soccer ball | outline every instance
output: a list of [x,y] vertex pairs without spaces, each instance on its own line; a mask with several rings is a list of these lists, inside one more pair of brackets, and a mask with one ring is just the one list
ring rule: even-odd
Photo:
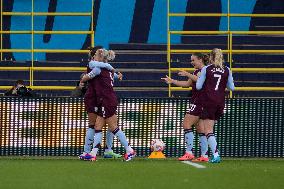
[[151,142],[151,151],[160,152],[164,150],[165,149],[165,145],[163,141],[160,139],[152,139]]

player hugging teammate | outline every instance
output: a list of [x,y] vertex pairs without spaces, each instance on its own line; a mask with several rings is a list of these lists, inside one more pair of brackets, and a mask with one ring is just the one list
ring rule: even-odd
[[[214,135],[214,123],[222,117],[225,104],[225,89],[234,90],[234,84],[232,74],[229,68],[224,65],[222,50],[215,48],[210,53],[208,65],[204,66],[207,62],[205,56],[199,53],[196,53],[191,56],[191,62],[195,69],[196,69],[193,74],[188,73],[184,71],[179,72],[179,75],[188,77],[188,81],[179,81],[172,79],[167,76],[166,78],[161,78],[169,84],[174,84],[178,86],[187,87],[192,86],[192,92],[193,94],[190,103],[190,108],[187,112],[183,122],[184,134],[185,134],[186,150],[185,154],[179,158],[180,161],[189,160],[200,162],[205,161],[203,162],[219,163],[221,160],[217,146],[216,139]],[[195,125],[200,137],[201,156],[196,160],[192,152],[194,135],[193,136],[192,125]],[[213,154],[209,161],[207,153],[208,149],[208,144]]]

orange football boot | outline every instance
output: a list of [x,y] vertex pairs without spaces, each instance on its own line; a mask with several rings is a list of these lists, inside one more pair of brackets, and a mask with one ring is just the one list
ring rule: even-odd
[[193,154],[189,153],[186,152],[182,157],[178,158],[179,161],[189,161],[194,159],[195,158]]
[[208,157],[200,156],[201,157],[191,160],[194,162],[208,162],[209,160],[209,158]]

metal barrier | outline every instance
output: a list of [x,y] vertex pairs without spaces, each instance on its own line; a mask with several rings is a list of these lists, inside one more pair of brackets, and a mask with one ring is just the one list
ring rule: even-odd
[[[233,50],[233,34],[244,35],[284,35],[284,31],[230,31],[230,18],[233,17],[269,17],[267,18],[275,17],[277,18],[284,17],[284,14],[234,14],[230,13],[230,0],[227,0],[227,7],[228,13],[218,14],[220,13],[170,13],[170,0],[167,0],[167,35],[168,33],[167,42],[167,58],[169,73],[170,78],[172,74],[172,71],[183,70],[189,70],[185,68],[172,68],[171,63],[171,53],[193,53],[198,52],[203,53],[207,53],[211,51],[211,49],[207,50],[183,49],[171,49],[171,35],[177,35],[175,34],[186,35],[190,34],[193,35],[207,34],[216,35],[227,35],[227,50],[223,50],[223,52],[228,54],[228,61],[233,72],[243,72],[266,73],[284,73],[284,68],[279,68],[274,69],[265,68],[265,70],[261,68],[233,68],[232,61],[232,54],[256,54],[260,53],[265,54],[273,54],[277,53],[284,54],[284,50]],[[228,27],[228,31],[176,31],[170,30],[170,17],[227,17],[228,22],[227,23]],[[284,87],[236,87],[236,91],[256,91],[254,90],[263,91],[284,91]],[[172,92],[177,90],[181,91],[186,90],[191,90],[190,88],[172,87],[170,83],[168,90],[169,90],[169,98]],[[230,97],[232,97],[232,92],[230,92]]]

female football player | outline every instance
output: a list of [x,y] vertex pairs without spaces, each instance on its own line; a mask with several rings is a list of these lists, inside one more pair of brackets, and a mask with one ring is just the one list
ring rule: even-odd
[[[132,148],[129,144],[124,133],[120,130],[117,124],[117,117],[116,113],[118,102],[113,87],[113,72],[106,69],[102,69],[94,68],[90,73],[83,77],[81,81],[84,82],[89,80],[93,78],[94,80],[94,89],[96,94],[97,114],[97,119],[95,125],[95,131],[93,149],[90,154],[92,155],[91,161],[95,161],[100,144],[102,140],[102,129],[103,125],[108,124],[109,129],[119,140],[124,147],[126,151],[124,158],[126,162],[134,158],[135,154],[134,150]],[[109,60],[114,60],[115,56],[114,52],[103,49],[98,49],[95,56],[97,61],[105,62]]]
[[[84,160],[88,160],[92,158],[91,154],[90,153],[92,149],[95,131],[95,129],[94,128],[97,116],[96,113],[96,95],[94,85],[94,80],[89,80],[88,82],[88,86],[84,99],[85,106],[88,114],[89,123],[89,127],[86,132],[85,139],[84,149],[83,153],[79,156],[79,159]],[[101,68],[105,68],[111,71],[115,70],[112,66],[107,63],[95,61],[95,54],[98,49],[102,49],[104,47],[100,46],[95,46],[97,47],[91,48],[89,50],[89,57],[90,61],[87,68],[89,73],[90,71],[91,73],[91,69],[96,68],[100,69]],[[107,129],[106,138],[106,145],[104,153],[104,157],[107,158],[119,158],[122,156],[119,154],[117,154],[113,152],[112,147],[113,139],[114,135],[108,130]],[[121,80],[122,78],[122,74],[120,73],[115,75],[117,79]],[[86,84],[81,82],[80,85],[84,85]]]
[[[188,81],[180,81],[172,79],[167,76],[165,78],[161,78],[168,84],[174,84],[178,86],[185,87],[192,86],[192,96],[190,102],[190,107],[187,111],[185,116],[183,120],[183,124],[186,146],[186,151],[183,156],[178,159],[181,161],[190,160],[199,161],[203,161],[208,162],[208,154],[207,156],[208,147],[207,140],[205,136],[204,131],[199,125],[198,123],[202,110],[202,106],[197,100],[199,96],[199,91],[196,90],[196,82],[202,68],[207,64],[208,60],[208,55],[199,53],[196,53],[191,56],[191,64],[194,66],[195,70],[193,74],[183,71],[179,72],[178,75],[188,77]],[[194,137],[192,126],[196,125],[197,132],[199,133],[199,138],[201,150],[201,156],[195,160],[192,152]]]
[[209,161],[209,162],[214,163],[219,163],[221,160],[220,156],[218,152],[216,138],[215,138],[213,129],[215,121],[216,121],[223,115],[223,111],[225,106],[225,89],[234,90],[234,84],[233,80],[232,73],[228,67],[224,66],[222,50],[217,48],[215,48],[211,51],[209,61],[209,65],[202,68],[200,76],[197,81],[196,86],[197,91],[202,89],[202,92],[200,94],[200,103],[202,103],[203,109],[200,119],[199,125],[204,129],[207,139],[210,148],[213,154]]

